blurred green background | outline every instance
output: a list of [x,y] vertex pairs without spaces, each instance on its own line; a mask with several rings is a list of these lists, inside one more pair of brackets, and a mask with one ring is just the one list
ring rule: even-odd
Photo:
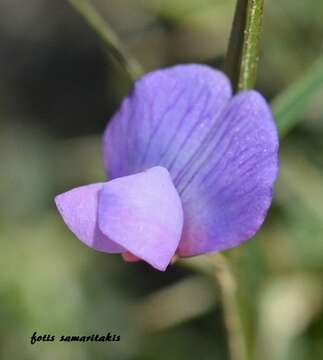
[[[128,91],[129,83],[122,71],[110,61],[96,37],[81,17],[64,1],[38,0],[0,0],[0,166],[1,170],[0,185],[0,359],[80,359],[146,360],[171,359],[228,359],[228,341],[217,289],[213,279],[176,265],[161,274],[143,263],[125,264],[120,257],[96,252],[82,245],[66,228],[56,212],[53,202],[54,196],[73,187],[105,179],[101,165],[100,142],[102,131],[121,98]],[[239,248],[226,252],[237,280],[239,300],[251,359],[274,360],[323,360],[323,91],[313,98],[306,112],[299,115],[301,122],[283,138],[280,155],[281,169],[270,213],[257,237]],[[93,3],[118,34],[123,42],[147,70],[182,62],[200,62],[222,67],[234,10],[234,0],[98,0]],[[305,71],[323,52],[323,2],[319,0],[296,1],[290,0],[267,0],[265,6],[264,30],[257,87],[270,100],[303,75]],[[44,343],[30,344],[30,337],[36,331],[40,334],[63,335],[104,334],[110,332],[121,335],[121,341],[114,343]]]

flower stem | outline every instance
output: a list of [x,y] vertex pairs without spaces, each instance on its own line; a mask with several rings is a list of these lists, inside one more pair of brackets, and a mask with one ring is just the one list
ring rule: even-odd
[[200,256],[188,259],[179,260],[178,264],[186,268],[194,270],[210,277],[216,281],[216,283],[220,297],[226,330],[227,330],[229,351],[231,360],[245,360],[249,359],[247,345],[243,327],[242,315],[238,304],[237,285],[233,274],[227,259],[221,253],[216,253],[210,255]]
[[113,30],[105,20],[100,15],[88,0],[68,0],[68,1],[95,32],[98,36],[107,50],[109,55],[125,70],[131,81],[132,81],[139,77],[143,72],[140,65],[133,56],[129,53]]
[[225,70],[231,80],[235,92],[252,88],[254,87],[256,79],[257,65],[259,57],[260,39],[261,35],[263,11],[263,6],[264,0],[237,0],[236,7],[225,64]]
[[236,282],[228,263],[225,257],[220,254],[215,254],[213,255],[215,266],[214,276],[219,286],[219,290],[221,297],[222,308],[224,320],[228,335],[228,343],[231,360],[247,360],[247,351],[246,340],[244,334],[242,320],[238,303],[237,288]]

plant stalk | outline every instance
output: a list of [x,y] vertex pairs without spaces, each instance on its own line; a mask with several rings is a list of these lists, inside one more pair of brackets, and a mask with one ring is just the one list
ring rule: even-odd
[[231,32],[228,49],[225,62],[225,70],[231,81],[235,92],[250,89],[255,86],[259,55],[262,24],[264,0],[237,0],[236,8]]
[[123,45],[121,41],[108,23],[104,20],[91,3],[87,0],[67,0],[73,7],[84,19],[97,35],[103,44],[109,54],[124,70],[132,81],[136,80],[139,76],[143,74],[143,71],[140,65],[136,60]]

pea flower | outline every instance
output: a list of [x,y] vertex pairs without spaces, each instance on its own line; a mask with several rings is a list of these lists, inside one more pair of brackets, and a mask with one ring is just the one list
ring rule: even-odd
[[123,254],[124,259],[129,261],[141,259],[157,269],[164,271],[175,254],[183,258],[211,252],[217,252],[234,247],[251,238],[262,224],[271,203],[273,186],[278,170],[278,136],[270,109],[263,97],[254,90],[242,92],[232,97],[230,84],[225,75],[204,65],[185,64],[148,73],[136,82],[130,95],[124,99],[119,109],[107,126],[103,140],[103,154],[104,166],[110,181],[81,186],[57,196],[55,200],[59,211],[69,229],[86,245],[102,252]]

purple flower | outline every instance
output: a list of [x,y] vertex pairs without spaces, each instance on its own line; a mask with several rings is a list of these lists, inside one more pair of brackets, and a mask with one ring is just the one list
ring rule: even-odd
[[97,250],[110,253],[122,253],[126,260],[142,259],[157,269],[164,271],[174,255],[185,257],[228,249],[237,246],[254,235],[262,224],[271,203],[273,186],[278,170],[278,137],[270,109],[263,97],[255,91],[244,91],[233,97],[228,79],[222,73],[202,65],[191,64],[177,66],[149,73],[136,82],[132,93],[125,99],[107,127],[103,141],[103,156],[105,169],[111,181],[82,186],[57,196],[55,200],[59,211],[70,230],[85,244]]

